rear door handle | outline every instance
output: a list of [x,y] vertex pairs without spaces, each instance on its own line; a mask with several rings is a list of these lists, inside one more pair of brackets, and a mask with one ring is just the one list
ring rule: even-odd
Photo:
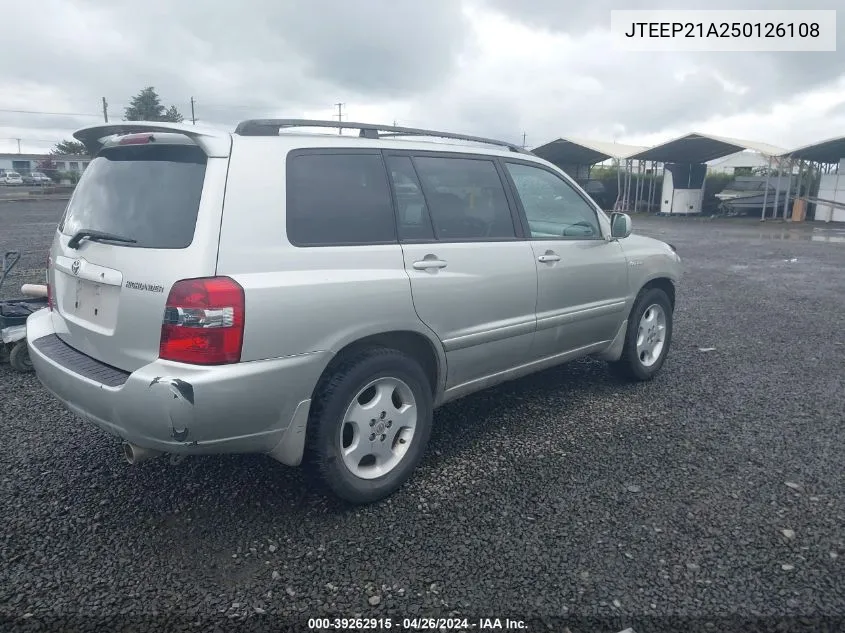
[[553,253],[547,253],[538,257],[538,261],[545,263],[551,262],[555,262],[560,261],[561,257]]
[[447,262],[437,259],[422,259],[424,260],[417,261],[413,263],[414,269],[418,270],[437,269],[441,269],[447,267]]

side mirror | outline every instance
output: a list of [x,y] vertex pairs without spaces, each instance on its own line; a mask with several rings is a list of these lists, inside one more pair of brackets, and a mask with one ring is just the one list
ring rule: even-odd
[[632,231],[632,220],[628,214],[617,212],[612,213],[610,218],[611,224],[611,237],[615,239],[623,239],[628,237]]

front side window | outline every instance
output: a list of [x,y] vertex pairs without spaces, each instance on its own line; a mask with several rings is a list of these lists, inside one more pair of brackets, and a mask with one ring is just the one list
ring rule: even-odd
[[531,237],[536,238],[554,238],[591,239],[602,236],[595,210],[579,193],[560,177],[542,168],[516,163],[508,163],[507,168],[513,180],[528,221]]
[[326,153],[300,154],[289,157],[287,163],[287,235],[292,244],[299,246],[352,245],[389,243],[396,242],[395,223],[387,176],[381,156],[376,153]]
[[462,158],[419,156],[412,159],[422,184],[437,239],[444,240],[491,240],[516,238],[512,217],[502,182],[494,162],[489,160]]

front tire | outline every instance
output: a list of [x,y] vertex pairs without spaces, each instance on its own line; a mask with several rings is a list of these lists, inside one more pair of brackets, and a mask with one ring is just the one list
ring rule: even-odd
[[649,381],[660,371],[670,348],[673,325],[673,312],[671,303],[665,291],[658,288],[651,288],[641,292],[636,301],[630,315],[622,355],[618,361],[609,363],[610,370],[620,378],[637,381]]
[[408,355],[393,349],[370,349],[342,362],[318,387],[308,422],[306,468],[317,481],[343,500],[357,504],[373,503],[390,495],[408,480],[422,458],[431,433],[433,410],[432,387],[420,364]]

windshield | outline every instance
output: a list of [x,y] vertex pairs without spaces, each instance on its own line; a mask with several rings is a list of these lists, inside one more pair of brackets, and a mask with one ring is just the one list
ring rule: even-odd
[[9,171],[11,172],[7,172],[7,176],[9,177],[16,178],[21,176],[16,172]]
[[82,177],[69,203],[60,229],[63,234],[71,236],[82,230],[100,231],[136,240],[134,244],[124,246],[152,248],[187,248],[193,239],[206,167],[206,156],[199,147],[182,145],[140,145],[105,149],[92,161]]

